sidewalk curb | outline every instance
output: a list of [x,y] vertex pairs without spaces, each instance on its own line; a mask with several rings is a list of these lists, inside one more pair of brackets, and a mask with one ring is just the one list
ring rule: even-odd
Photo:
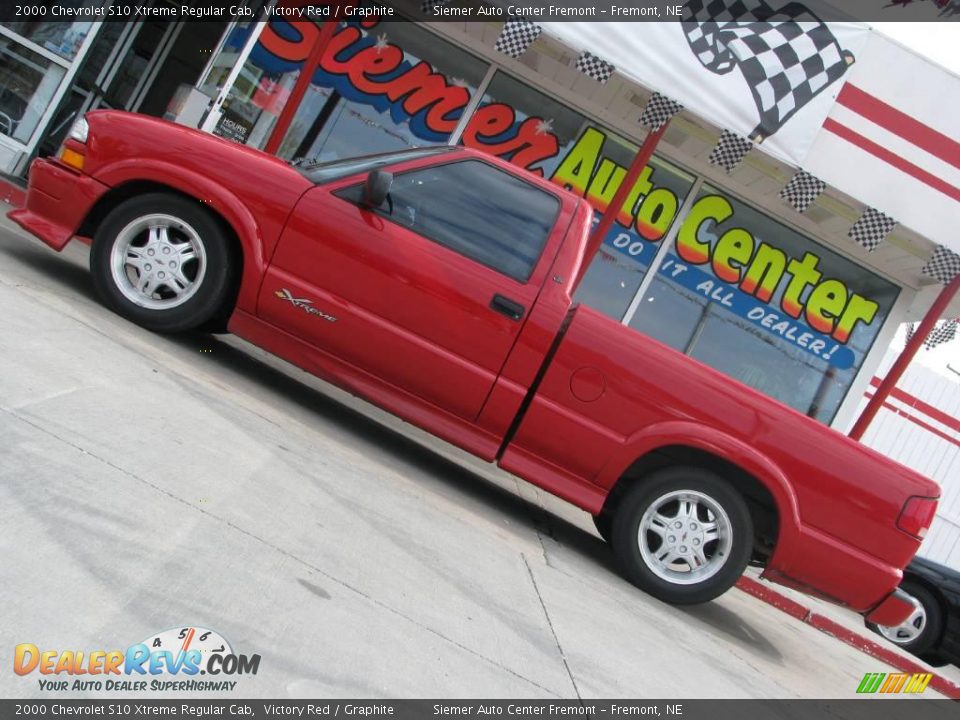
[[[740,590],[825,633],[903,672],[912,673],[928,673],[928,669],[904,657],[890,648],[886,647],[815,612],[798,602],[773,589],[769,586],[751,578],[744,576],[735,584]],[[960,687],[935,672],[928,686],[953,700],[960,700]]]

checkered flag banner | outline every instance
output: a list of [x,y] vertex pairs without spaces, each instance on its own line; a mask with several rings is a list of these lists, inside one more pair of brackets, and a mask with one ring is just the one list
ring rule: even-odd
[[451,0],[421,0],[421,9],[423,14],[429,16],[433,16],[434,8],[443,6]]
[[702,65],[715,74],[724,75],[738,67],[750,88],[759,113],[759,122],[749,138],[759,142],[773,134],[800,109],[845,73],[854,60],[852,53],[841,49],[829,28],[801,3],[787,0],[688,0],[684,7],[683,26],[690,47]]
[[728,130],[724,130],[709,157],[709,163],[724,168],[729,175],[740,163],[753,146],[752,142]]
[[581,72],[596,80],[601,83],[606,83],[613,73],[615,69],[613,65],[599,57],[588,51],[583,51],[576,61],[576,68]]
[[[924,340],[923,344],[929,349],[931,349],[941,344],[952,341],[956,338],[958,326],[960,323],[960,318],[956,319],[948,320],[934,327]],[[909,344],[917,330],[918,324],[912,323],[907,325],[905,343]]]
[[504,24],[495,45],[496,50],[513,58],[519,58],[537,38],[543,29],[534,22],[521,19],[511,19]]
[[871,253],[886,237],[898,222],[875,209],[868,207],[850,229],[848,236],[856,241]]
[[954,277],[960,273],[960,256],[942,245],[937,247],[933,254],[923,268],[922,273],[937,280],[943,284],[947,284],[952,281]]
[[792,205],[798,212],[803,213],[823,192],[826,188],[826,183],[805,171],[799,170],[794,175],[787,185],[780,191],[780,196]]
[[912,323],[907,324],[905,343],[908,344],[912,338],[916,330],[916,324]]
[[929,334],[923,343],[926,347],[931,349],[937,346],[955,339],[957,333],[958,319],[951,319],[937,325]]
[[648,128],[653,131],[658,130],[675,115],[684,109],[682,105],[662,94],[655,92],[650,98],[641,116],[640,121],[641,125]]

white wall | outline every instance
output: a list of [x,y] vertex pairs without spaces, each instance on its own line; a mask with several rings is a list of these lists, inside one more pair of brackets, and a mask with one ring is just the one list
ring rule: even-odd
[[[913,362],[897,385],[898,393],[892,394],[864,436],[863,442],[871,447],[938,482],[941,486],[941,497],[936,517],[918,554],[922,556],[960,570],[960,418],[960,378],[942,374]],[[889,349],[880,366],[877,375],[882,378],[900,351],[899,347]],[[861,411],[868,400],[865,395],[860,405]],[[867,394],[872,394],[874,388],[870,387]]]

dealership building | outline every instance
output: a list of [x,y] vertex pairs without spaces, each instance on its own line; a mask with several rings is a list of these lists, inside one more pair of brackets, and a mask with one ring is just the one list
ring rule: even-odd
[[[462,144],[500,155],[587,198],[601,216],[639,156],[645,158],[578,291],[578,300],[824,423],[847,432],[900,325],[920,321],[960,271],[960,78],[860,23],[818,23],[804,15],[764,33],[697,15],[697,2],[687,2],[688,23],[543,22],[476,14],[499,4],[433,0],[404,3],[327,25],[324,18],[302,19],[283,1],[250,5],[255,14],[237,19],[174,20],[158,17],[126,22],[46,21],[0,22],[0,169],[14,185],[25,177],[31,158],[55,153],[74,119],[95,108],[114,108],[160,116],[288,158],[330,159],[432,144]],[[940,509],[940,533],[954,533],[960,549],[960,488],[947,488]],[[928,344],[951,342],[960,314],[960,294],[943,307]],[[954,430],[945,450],[960,453],[960,438]]]

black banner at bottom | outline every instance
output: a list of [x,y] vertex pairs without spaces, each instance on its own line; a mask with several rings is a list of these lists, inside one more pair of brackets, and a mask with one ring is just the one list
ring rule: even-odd
[[423,720],[431,718],[452,718],[458,720],[488,720],[492,718],[536,718],[540,720],[568,720],[572,718],[595,718],[619,720],[666,718],[673,720],[786,720],[849,718],[853,720],[878,720],[908,718],[915,720],[956,718],[959,707],[954,701],[917,697],[880,697],[850,700],[639,700],[610,701],[448,700],[190,700],[0,700],[0,718],[146,718],[150,717],[275,719],[280,718],[343,718],[347,720],[368,720],[372,718],[389,718],[399,720]]

